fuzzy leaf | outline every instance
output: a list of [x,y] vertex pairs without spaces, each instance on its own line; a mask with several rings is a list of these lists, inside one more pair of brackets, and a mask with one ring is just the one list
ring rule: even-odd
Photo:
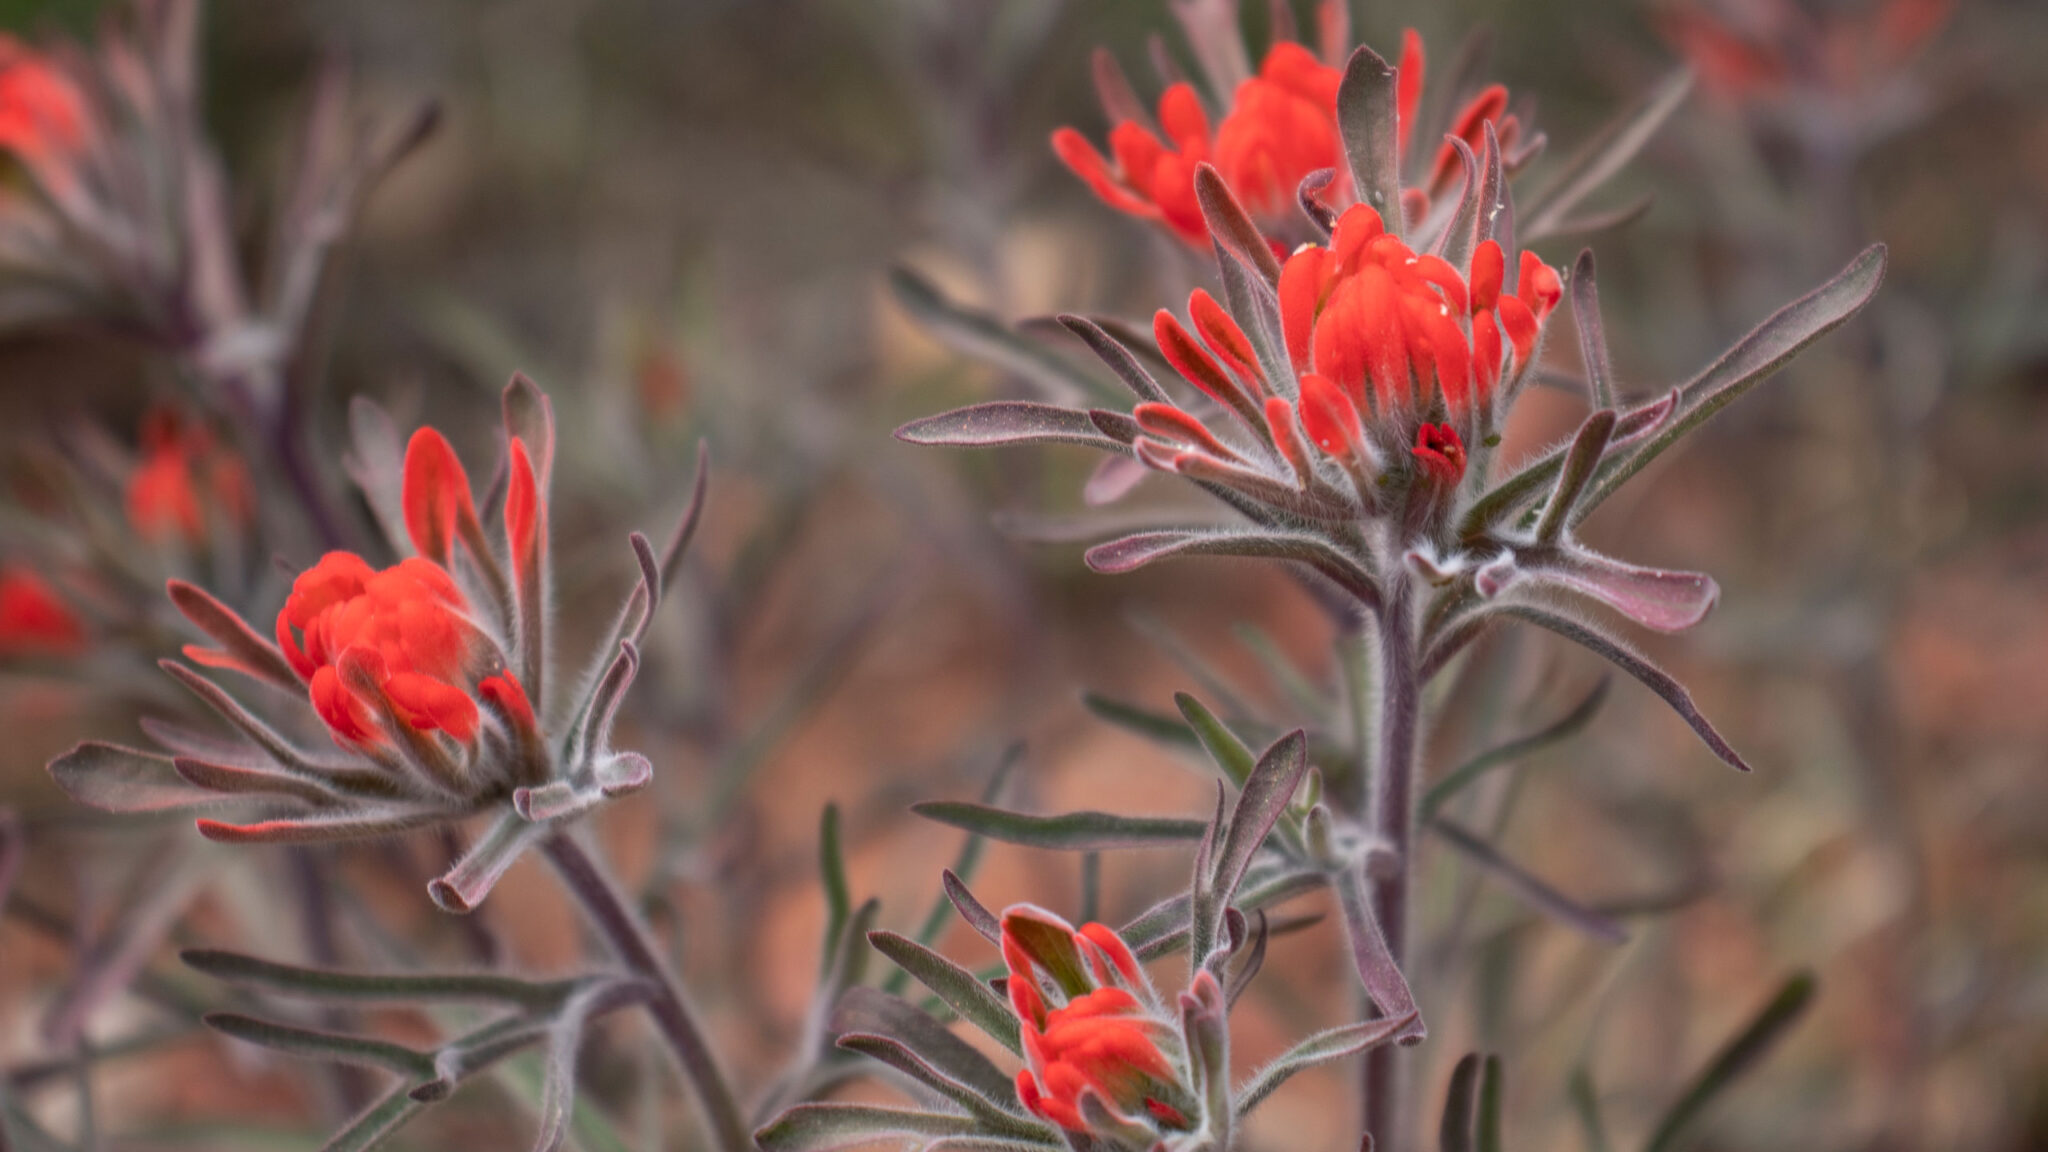
[[1508,613],[1552,631],[1600,655],[1630,674],[1659,695],[1689,724],[1709,749],[1730,766],[1746,773],[1751,768],[1699,711],[1688,690],[1673,677],[1634,651],[1629,645],[1586,622],[1554,611],[1515,604],[1502,609]]
[[1526,222],[1522,229],[1525,242],[1531,243],[1557,233],[1569,214],[1588,196],[1628,164],[1689,94],[1693,79],[1690,70],[1681,70],[1664,79],[1640,102],[1599,131],[1560,168],[1543,191],[1534,196],[1525,207]]
[[1171,397],[1137,359],[1126,345],[1096,322],[1086,317],[1072,314],[1061,314],[1056,321],[1084,342],[1124,383],[1141,402],[1170,403]]
[[190,757],[175,757],[172,763],[176,774],[196,787],[219,794],[264,795],[289,798],[319,806],[329,806],[342,800],[344,796],[322,780],[285,771],[217,763]]
[[539,1009],[558,1003],[574,985],[573,981],[532,981],[486,973],[355,973],[282,964],[224,950],[196,949],[180,952],[180,961],[197,971],[222,981],[267,992],[327,1001],[390,1003],[431,1001],[490,1002]]
[[1713,1100],[1763,1058],[1804,1012],[1814,996],[1817,985],[1813,973],[1801,971],[1788,979],[1739,1034],[1724,1046],[1662,1118],[1645,1146],[1645,1152],[1672,1152],[1680,1146]]
[[948,300],[934,283],[908,268],[900,265],[890,272],[890,289],[906,312],[937,339],[958,351],[1008,370],[1031,382],[1047,399],[1060,403],[1075,403],[1087,398],[1106,398],[1107,391],[1100,383],[1055,354],[1015,332],[992,315]]
[[1354,51],[1345,68],[1338,92],[1337,116],[1347,162],[1359,201],[1378,211],[1389,234],[1399,236],[1405,230],[1400,200],[1399,137],[1396,70],[1369,48],[1361,46]]
[[553,831],[550,825],[534,822],[516,812],[502,814],[445,874],[429,884],[428,893],[438,907],[450,913],[465,914],[476,908],[523,853]]
[[1022,1054],[1018,1020],[1007,1001],[972,973],[930,949],[896,933],[876,930],[867,936],[874,947],[929,989],[963,1019],[973,1024],[1014,1053]]
[[176,811],[221,804],[225,797],[195,786],[177,772],[172,759],[112,744],[87,741],[49,763],[49,769],[57,784],[74,800],[102,811],[125,813],[150,813]]
[[305,844],[379,838],[462,818],[466,813],[459,810],[388,805],[365,806],[357,809],[303,816],[275,818],[249,824],[232,824],[200,817],[196,824],[201,836],[217,842],[242,844],[261,843]]
[[909,1003],[872,988],[850,988],[841,999],[833,1019],[833,1030],[839,1034],[838,1045],[890,1065],[977,1115],[993,1127],[1008,1121],[1028,1131],[1037,1124],[1025,1120],[1013,1083],[987,1057]]
[[1599,601],[1637,623],[1660,632],[1679,632],[1699,623],[1718,601],[1718,584],[1705,574],[1652,569],[1628,564],[1571,544],[1562,547],[1518,549],[1511,556],[1484,566],[1477,575],[1474,587],[1489,600],[1525,583],[1562,588]]
[[1306,732],[1298,729],[1276,740],[1259,758],[1233,808],[1217,854],[1212,883],[1216,897],[1227,905],[1242,881],[1252,861],[1297,791],[1308,767]]
[[1771,316],[1682,389],[1684,410],[1674,421],[1632,453],[1603,466],[1598,486],[1575,508],[1573,523],[1580,521],[1623,484],[1672,445],[1783,366],[1800,351],[1850,318],[1872,298],[1882,283],[1887,263],[1887,249],[1880,243],[1861,252],[1838,276]]
[[[175,578],[167,583],[168,596],[186,619],[222,646],[223,651],[194,657],[218,667],[231,667],[294,693],[302,691],[303,685],[297,674],[274,643],[258,635],[242,617],[203,589]],[[220,656],[226,656],[226,662],[217,662]]]
[[1594,406],[1599,409],[1613,409],[1616,404],[1616,392],[1598,296],[1594,255],[1588,247],[1578,258],[1571,275],[1570,296],[1590,393]]
[[1169,716],[1092,692],[1083,692],[1082,703],[1088,711],[1099,718],[1144,738],[1166,746],[1191,750],[1200,747],[1200,741],[1188,726]]
[[1088,411],[1028,401],[992,401],[913,421],[896,430],[897,438],[919,445],[982,447],[1045,443],[1067,443],[1120,452],[1128,452],[1128,441],[1118,441],[1105,433]]
[[344,468],[363,496],[386,539],[402,555],[412,555],[412,544],[406,531],[402,497],[404,447],[398,429],[388,413],[371,399],[358,395],[351,400],[349,408],[350,448],[343,458]]
[[419,1081],[432,1080],[436,1074],[432,1056],[403,1046],[366,1037],[331,1033],[275,1023],[235,1013],[209,1013],[203,1019],[204,1024],[228,1036],[296,1056],[386,1069]]
[[1601,462],[1616,429],[1617,415],[1612,408],[1603,407],[1589,415],[1582,424],[1566,454],[1558,479],[1545,505],[1534,538],[1539,545],[1549,546],[1558,542],[1569,522],[1568,518]]
[[977,1130],[976,1122],[964,1116],[923,1110],[840,1103],[811,1103],[795,1105],[753,1134],[762,1152],[827,1152],[870,1145],[887,1138],[964,1136]]
[[963,921],[990,942],[998,942],[1000,938],[1000,923],[995,915],[975,898],[960,876],[948,868],[942,872],[942,889],[949,903],[956,909]]
[[321,1152],[366,1152],[379,1146],[408,1122],[429,1108],[429,1104],[413,1099],[409,1093],[409,1083],[400,1082],[321,1146]]
[[1301,1071],[1331,1061],[1346,1058],[1369,1050],[1392,1039],[1418,1022],[1418,1015],[1411,1012],[1401,1017],[1386,1017],[1328,1029],[1306,1038],[1263,1067],[1238,1090],[1236,1110],[1239,1117],[1246,1115],[1289,1078]]
[[1161,817],[1130,817],[1095,811],[1083,811],[1051,816],[1028,815],[968,802],[935,801],[913,805],[912,811],[930,820],[986,836],[995,841],[1042,848],[1087,851],[1155,846],[1193,842],[1201,838],[1205,825],[1203,821]]
[[1210,710],[1190,693],[1175,693],[1175,702],[1186,722],[1185,731],[1192,731],[1200,745],[1234,785],[1243,788],[1259,762],[1248,746]]
[[1278,284],[1281,270],[1279,259],[1243,206],[1214,167],[1206,162],[1197,165],[1194,183],[1200,210],[1216,243],[1242,265],[1257,272],[1270,287]]
[[1310,565],[1350,589],[1377,601],[1377,588],[1370,573],[1313,534],[1271,530],[1238,530],[1230,531],[1161,531],[1136,534],[1090,548],[1083,559],[1095,571],[1118,575],[1166,558],[1203,555],[1290,560]]
[[1427,1035],[1407,982],[1390,951],[1372,905],[1363,861],[1337,870],[1334,880],[1356,969],[1366,992],[1383,1017],[1410,1020],[1397,1036],[1404,1046],[1418,1043]]

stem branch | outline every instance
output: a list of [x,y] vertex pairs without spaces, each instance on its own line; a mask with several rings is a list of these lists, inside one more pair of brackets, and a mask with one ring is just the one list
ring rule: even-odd
[[647,1009],[677,1058],[704,1111],[706,1124],[718,1152],[752,1152],[753,1142],[733,1093],[679,980],[657,950],[642,919],[631,909],[616,883],[569,833],[557,832],[542,842],[541,850],[594,925],[626,966],[659,989]]

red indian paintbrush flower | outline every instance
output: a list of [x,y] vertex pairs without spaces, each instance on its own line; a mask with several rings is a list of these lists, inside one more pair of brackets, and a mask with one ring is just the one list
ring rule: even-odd
[[77,151],[87,140],[89,122],[84,101],[76,85],[58,67],[11,37],[0,35],[0,150],[11,154],[26,166],[45,171],[50,162]]
[[0,571],[0,656],[51,655],[71,655],[83,650],[86,633],[77,616],[41,575],[29,569],[11,566]]
[[[1157,120],[1165,138],[1135,118],[1118,118],[1111,131],[1107,158],[1076,129],[1064,126],[1051,137],[1055,154],[1110,206],[1158,222],[1191,246],[1206,247],[1210,238],[1194,187],[1196,167],[1210,162],[1257,221],[1269,227],[1285,221],[1305,177],[1326,169],[1335,175],[1318,197],[1337,210],[1355,202],[1337,119],[1337,97],[1343,74],[1298,43],[1280,40],[1269,50],[1257,74],[1239,83],[1215,130],[1192,83],[1172,83],[1161,96]],[[1480,151],[1488,123],[1493,124],[1503,156],[1518,163],[1521,132],[1517,117],[1507,113],[1508,93],[1502,85],[1491,85],[1468,101],[1451,121],[1450,134]],[[1423,92],[1425,58],[1421,38],[1411,29],[1404,34],[1398,94],[1401,163],[1404,171]],[[1417,182],[1403,192],[1404,210],[1413,219],[1426,215],[1432,202],[1453,188],[1461,170],[1455,146],[1445,141]]]
[[[276,623],[277,643],[294,670],[306,680],[313,705],[340,742],[364,747],[404,735],[387,729],[397,723],[416,733],[441,732],[466,746],[477,738],[481,698],[519,729],[533,728],[532,704],[461,587],[449,572],[456,537],[482,539],[466,475],[447,440],[431,428],[416,433],[407,449],[403,498],[409,535],[420,554],[379,572],[353,553],[331,552],[298,577]],[[512,440],[513,493],[524,506],[507,508],[508,547],[516,567],[531,563],[539,532],[532,467],[521,440]]]
[[1120,1118],[1181,1130],[1190,1128],[1191,1103],[1177,1065],[1181,1043],[1131,949],[1113,930],[1094,922],[1077,930],[1057,915],[1024,904],[1007,910],[1002,919],[1002,950],[1009,973],[1006,990],[1019,1021],[1027,1066],[1016,1079],[1019,1098],[1028,1110],[1072,1132],[1090,1132],[1082,1098],[1091,1095]]
[[154,542],[177,540],[195,546],[204,542],[208,533],[208,508],[228,522],[242,525],[253,517],[253,494],[246,466],[236,456],[218,447],[205,427],[186,423],[169,410],[158,410],[145,420],[142,438],[142,459],[126,483],[125,502],[128,521],[140,536]]

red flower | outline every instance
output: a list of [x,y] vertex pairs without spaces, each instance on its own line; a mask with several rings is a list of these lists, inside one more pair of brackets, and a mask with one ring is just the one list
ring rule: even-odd
[[253,496],[247,469],[238,458],[217,448],[205,428],[181,423],[174,413],[159,410],[146,419],[142,437],[142,461],[129,478],[125,498],[128,522],[143,538],[157,542],[178,538],[193,546],[203,542],[207,532],[206,507],[211,506],[235,523],[246,523],[253,515]]
[[1455,486],[1463,477],[1466,466],[1466,455],[1464,447],[1455,429],[1449,424],[1425,424],[1420,426],[1412,453],[1430,477],[1446,487]]
[[[1292,210],[1301,180],[1320,169],[1333,169],[1338,174],[1320,197],[1339,210],[1355,201],[1335,112],[1342,71],[1324,63],[1301,44],[1282,40],[1271,47],[1257,75],[1239,84],[1215,133],[1195,89],[1185,81],[1168,87],[1160,99],[1158,117],[1165,141],[1143,124],[1127,118],[1115,124],[1109,137],[1110,157],[1104,157],[1079,131],[1066,126],[1053,133],[1054,152],[1111,207],[1158,222],[1192,246],[1207,247],[1210,238],[1192,186],[1197,165],[1210,161],[1252,215],[1267,223],[1281,220]],[[1494,122],[1504,156],[1513,154],[1521,133],[1516,117],[1506,114],[1507,90],[1496,84],[1479,93],[1454,117],[1450,131],[1478,151],[1483,145],[1485,124]],[[1420,37],[1411,29],[1405,33],[1397,97],[1403,165],[1422,94],[1425,61]],[[1408,210],[1419,214],[1455,184],[1461,168],[1453,145],[1442,144],[1424,182],[1407,192]]]
[[1079,1103],[1084,1092],[1093,1090],[1110,1109],[1129,1117],[1146,1117],[1172,1128],[1188,1129],[1187,1105],[1174,1062],[1162,1044],[1173,1045],[1175,1032],[1152,1001],[1152,990],[1130,948],[1110,929],[1094,922],[1077,930],[1059,917],[1027,905],[1006,910],[1002,923],[1002,949],[1009,971],[1008,994],[1021,1023],[1021,1038],[1027,1065],[1016,1080],[1019,1098],[1029,1111],[1073,1132],[1091,1130]]
[[75,614],[40,575],[28,569],[10,566],[0,571],[0,655],[72,655],[82,650],[86,640],[84,628]]
[[49,161],[77,151],[86,141],[89,123],[82,95],[70,79],[58,68],[11,37],[0,35],[0,149],[15,155],[24,164],[38,169]]
[[[448,569],[456,538],[481,538],[466,476],[447,441],[433,429],[421,429],[408,447],[403,498],[409,531],[420,554],[379,572],[353,553],[333,552],[298,577],[276,623],[276,637],[287,659],[308,684],[313,706],[339,740],[352,745],[371,745],[403,734],[388,729],[393,722],[419,733],[440,731],[466,745],[477,738],[480,696],[522,729],[532,727],[532,708],[518,680],[505,667],[502,652],[480,624],[476,610]],[[539,511],[523,443],[513,439],[514,489],[527,503],[516,514],[508,508],[508,529],[515,559],[534,546]]]
[[[1443,258],[1418,254],[1384,230],[1380,216],[1368,206],[1355,205],[1339,218],[1330,246],[1300,249],[1283,267],[1279,290],[1284,341],[1298,374],[1325,378],[1357,413],[1371,413],[1387,424],[1429,413],[1439,401],[1459,421],[1476,406],[1487,404],[1504,371],[1503,328],[1520,366],[1531,359],[1541,323],[1562,296],[1559,277],[1532,254],[1523,252],[1516,295],[1502,296],[1504,261],[1499,245],[1488,239],[1473,256],[1471,285]],[[1326,387],[1304,383],[1302,417],[1313,438],[1328,451],[1350,420]]]

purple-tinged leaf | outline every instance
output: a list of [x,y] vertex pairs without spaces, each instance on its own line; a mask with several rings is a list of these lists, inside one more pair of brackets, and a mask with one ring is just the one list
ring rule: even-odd
[[1356,594],[1377,602],[1377,587],[1368,571],[1319,537],[1306,533],[1271,530],[1171,530],[1136,534],[1090,548],[1083,558],[1092,569],[1108,574],[1125,573],[1159,560],[1184,556],[1220,556],[1288,560],[1308,564]]
[[[1141,960],[1151,961],[1187,947],[1190,899],[1186,892],[1157,903],[1118,931]],[[1257,871],[1241,887],[1235,906],[1241,910],[1259,910],[1325,887],[1328,880],[1321,869],[1274,872]],[[1277,936],[1316,921],[1319,917],[1302,917],[1273,922],[1271,933]]]
[[1463,856],[1500,881],[1512,892],[1536,910],[1592,938],[1614,944],[1626,943],[1627,933],[1617,922],[1569,898],[1510,860],[1479,836],[1445,819],[1438,818],[1429,827]]
[[922,1142],[927,1138],[964,1137],[978,1130],[974,1120],[958,1114],[850,1103],[807,1103],[794,1106],[754,1133],[754,1139],[763,1152],[837,1152],[842,1149],[865,1148],[887,1139],[901,1143],[906,1137]]
[[1592,403],[1598,409],[1613,409],[1616,405],[1616,391],[1598,295],[1593,249],[1585,248],[1580,254],[1571,273],[1570,296]]
[[446,873],[429,884],[429,895],[438,906],[449,913],[465,914],[475,910],[517,859],[528,849],[554,830],[548,825],[534,822],[516,813],[507,813],[500,816],[493,824]]
[[4,911],[25,854],[25,844],[22,824],[18,816],[10,809],[0,808],[0,914]]
[[1659,399],[1644,403],[1630,409],[1619,417],[1609,444],[1610,450],[1631,445],[1648,435],[1661,429],[1680,410],[1683,400],[1682,389],[1674,388]]
[[1447,1091],[1445,1108],[1440,1127],[1439,1145],[1441,1152],[1477,1152],[1475,1128],[1480,1078],[1484,1060],[1479,1053],[1467,1053],[1455,1066]]
[[1603,458],[1616,427],[1617,419],[1614,409],[1603,407],[1589,415],[1579,429],[1567,453],[1557,482],[1543,509],[1535,534],[1536,544],[1547,547],[1556,544],[1567,526],[1570,513],[1590,482]]
[[633,752],[621,752],[606,758],[594,766],[593,777],[604,797],[614,798],[638,791],[651,782],[653,771],[651,762],[643,755]]
[[1083,502],[1091,507],[1099,507],[1119,501],[1136,487],[1150,471],[1144,465],[1132,458],[1120,455],[1105,457],[1100,461],[1084,485],[1082,492]]
[[1228,999],[1214,974],[1206,969],[1195,974],[1188,990],[1178,996],[1182,1037],[1194,1083],[1190,1086],[1202,1106],[1202,1137],[1215,1143],[1206,1146],[1225,1149],[1232,1147],[1233,1110],[1229,1063]]
[[1084,342],[1119,378],[1141,402],[1171,403],[1170,397],[1151,374],[1137,359],[1126,344],[1095,321],[1081,315],[1061,314],[1056,319],[1058,323]]
[[1087,410],[1087,417],[1096,430],[1125,449],[1137,441],[1142,431],[1133,417],[1123,412],[1096,408]]
[[172,579],[166,584],[169,597],[185,618],[222,646],[221,653],[187,648],[187,654],[210,666],[232,668],[294,693],[303,691],[304,684],[274,642],[259,636],[243,618],[203,589],[181,580]]
[[1543,240],[1567,236],[1584,236],[1614,231],[1632,224],[1646,215],[1655,203],[1654,195],[1646,193],[1618,207],[1602,211],[1590,212],[1558,221],[1548,226]]
[[173,767],[177,775],[193,785],[214,793],[282,796],[324,807],[341,802],[345,796],[324,781],[289,772],[216,763],[191,757],[175,757]]
[[567,780],[555,780],[542,785],[514,788],[512,795],[513,810],[526,821],[537,823],[563,820],[583,813],[601,804],[605,796],[596,789],[580,789]]
[[1248,870],[1253,859],[1295,795],[1308,769],[1307,738],[1303,730],[1298,729],[1280,738],[1262,754],[1245,782],[1231,813],[1218,850],[1211,882],[1216,896],[1227,906]]
[[872,988],[849,988],[838,1003],[830,1026],[839,1036],[838,1045],[888,1064],[975,1113],[988,1124],[1024,1128],[1012,1134],[1029,1135],[1040,1127],[1038,1122],[1026,1119],[1011,1078],[1003,1074],[986,1056],[919,1009],[901,999]]
[[1067,443],[1126,453],[1129,444],[1112,438],[1099,428],[1088,411],[1026,401],[992,401],[909,422],[896,431],[898,439],[921,445],[981,447],[1050,443]]
[[280,765],[310,775],[319,775],[319,770],[312,756],[291,743],[269,726],[250,713],[217,685],[190,669],[173,661],[162,660],[159,666],[205,702]]
[[1151,115],[1112,52],[1105,47],[1098,46],[1091,55],[1091,76],[1096,94],[1112,125],[1132,122],[1159,134]]
[[414,550],[406,526],[402,496],[404,444],[390,415],[377,403],[359,395],[352,399],[349,407],[350,447],[343,457],[343,468],[360,491],[388,542],[402,556],[411,556]]
[[1409,1021],[1394,1032],[1397,1041],[1407,1047],[1421,1042],[1427,1031],[1421,1020],[1410,988],[1389,948],[1372,905],[1364,864],[1359,862],[1335,871],[1334,881],[1356,969],[1366,992],[1383,1018]]
[[1399,133],[1396,70],[1369,48],[1361,46],[1354,51],[1345,68],[1338,92],[1337,117],[1347,162],[1359,202],[1370,205],[1381,217],[1388,233],[1399,236],[1404,230],[1399,162]]
[[178,773],[171,758],[107,743],[87,741],[52,761],[48,767],[57,784],[75,801],[103,811],[123,813],[159,813],[217,805],[228,798],[195,786]]
[[945,895],[964,921],[979,934],[992,943],[1000,941],[1000,922],[993,912],[980,902],[967,887],[965,882],[951,868],[942,872],[942,887]]
[[949,347],[1014,373],[1034,385],[1038,392],[1055,403],[1068,404],[1107,396],[1105,387],[1059,356],[1011,330],[992,315],[948,300],[934,283],[906,267],[899,266],[890,273],[889,284],[896,299],[912,319]]
[[298,844],[336,842],[380,838],[460,819],[466,814],[460,810],[411,806],[379,805],[303,816],[279,817],[247,824],[235,824],[200,817],[195,823],[202,836],[215,842],[241,844],[264,843]]
[[1213,165],[1205,162],[1197,165],[1194,182],[1199,207],[1211,234],[1217,244],[1245,267],[1257,273],[1269,287],[1277,286],[1281,270],[1279,259],[1244,207]]
[[1704,574],[1653,569],[1622,563],[1573,544],[1559,547],[1521,549],[1481,568],[1474,583],[1481,595],[1493,599],[1524,583],[1562,588],[1599,601],[1641,625],[1665,633],[1688,629],[1704,618],[1718,600],[1718,584]]
[[1297,189],[1297,201],[1304,214],[1317,229],[1325,242],[1331,237],[1338,215],[1321,199],[1321,195],[1335,180],[1337,173],[1335,168],[1323,168],[1311,172],[1303,178]]
[[1677,680],[1635,651],[1628,644],[1590,623],[1557,611],[1525,605],[1509,605],[1500,610],[1556,633],[1603,657],[1630,674],[1665,700],[1721,760],[1740,771],[1749,772],[1751,768],[1700,712],[1688,691]]
[[913,805],[912,811],[925,818],[1002,842],[1049,849],[1096,851],[1190,843],[1200,839],[1206,826],[1203,821],[1160,817],[1130,817],[1095,811],[1083,811],[1051,816],[1028,815],[968,802],[934,801]]
[[917,942],[892,932],[876,931],[866,937],[877,950],[915,978],[963,1019],[974,1025],[1013,1053],[1022,1054],[1019,1022],[1007,1001],[973,973]]
[[1684,412],[1636,451],[1603,467],[1599,485],[1583,500],[1574,516],[1575,524],[1669,447],[1775,372],[1805,347],[1848,320],[1870,300],[1882,283],[1887,261],[1886,247],[1880,243],[1863,251],[1835,278],[1771,316],[1683,388]]
[[538,489],[544,499],[549,490],[556,444],[556,422],[550,398],[523,372],[514,371],[503,391],[501,405],[506,436],[520,438],[530,454],[535,471]]
[[1527,220],[1522,230],[1527,243],[1557,234],[1559,226],[1582,201],[1623,168],[1635,156],[1689,94],[1693,80],[1690,70],[1679,70],[1660,83],[1643,100],[1603,128],[1563,164],[1544,189],[1532,198],[1526,208]]
[[1419,1015],[1411,1012],[1399,1017],[1384,1017],[1329,1029],[1309,1036],[1263,1067],[1237,1091],[1236,1111],[1239,1119],[1249,1113],[1296,1073],[1324,1063],[1357,1055],[1388,1042],[1419,1023]]
[[325,1001],[380,1003],[433,1002],[497,1003],[538,1010],[560,1003],[576,984],[573,980],[533,981],[487,973],[361,973],[283,964],[229,951],[193,948],[179,953],[182,963],[214,979],[269,993]]

